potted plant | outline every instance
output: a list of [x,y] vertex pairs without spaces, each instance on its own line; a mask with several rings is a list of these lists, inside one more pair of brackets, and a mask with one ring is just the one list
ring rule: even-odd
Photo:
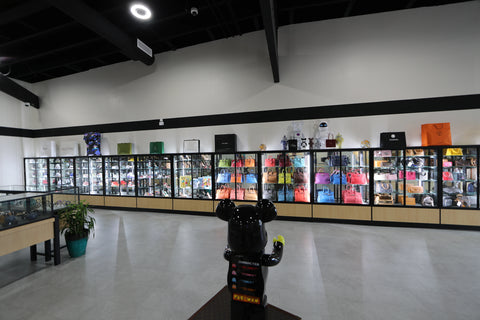
[[88,207],[88,204],[83,201],[79,201],[81,202],[68,204],[60,213],[60,231],[64,234],[69,254],[72,258],[81,256],[85,254],[88,238],[91,231],[94,237],[95,218],[92,216],[88,213],[94,213],[93,209]]

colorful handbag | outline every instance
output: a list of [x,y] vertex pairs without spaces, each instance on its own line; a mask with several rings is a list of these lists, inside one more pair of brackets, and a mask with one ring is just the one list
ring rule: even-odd
[[232,189],[230,188],[225,187],[227,186],[222,186],[221,188],[216,190],[216,199],[228,199],[230,197],[230,193]]
[[406,156],[423,156],[424,154],[424,150],[422,149],[406,149]]
[[309,182],[309,178],[307,174],[307,173],[304,172],[303,169],[297,168],[294,173],[293,175],[294,181],[295,183],[299,183],[304,184]]
[[453,181],[453,174],[450,172],[446,171],[442,173],[442,177],[443,181]]
[[421,128],[422,146],[450,145],[452,144],[451,134],[450,123],[435,123],[431,124],[422,124]]
[[231,159],[220,159],[219,162],[218,167],[230,167],[231,165]]
[[230,182],[233,183],[242,183],[243,181],[243,175],[241,174],[235,174],[231,175],[231,177]]
[[388,179],[387,178],[387,174],[383,173],[374,173],[374,180],[390,180]]
[[375,192],[378,193],[392,193],[393,191],[392,185],[389,183],[382,183],[378,182],[376,183],[375,184]]
[[241,159],[236,159],[238,160],[233,160],[231,163],[231,167],[243,167],[244,165],[243,160]]
[[445,155],[448,156],[459,156],[463,155],[463,153],[462,148],[447,148],[445,152]]
[[277,183],[278,179],[277,173],[275,170],[265,169],[262,180],[264,184],[265,183]]
[[469,182],[467,185],[467,192],[471,193],[476,192],[477,187],[477,183],[475,182]]
[[300,187],[295,188],[295,195],[294,193],[295,198],[295,202],[310,202],[310,193],[304,186],[300,186]]
[[[278,193],[278,201],[285,202],[285,201],[289,202],[293,202],[294,200],[294,191],[290,188],[287,185],[285,188],[285,185],[282,189],[278,190],[277,195]],[[286,199],[285,197],[286,195]]]
[[356,171],[347,173],[347,182],[351,184],[355,184],[362,185],[368,184],[368,182],[366,174],[361,172],[362,171],[358,170]]
[[289,172],[285,173],[285,171],[283,168],[282,170],[278,175],[278,183],[281,184],[291,184],[292,182],[292,174]]
[[318,191],[317,194],[317,203],[335,203],[334,193],[332,190],[325,188],[323,189]]
[[284,157],[279,157],[279,166],[282,167],[291,167],[292,165],[292,163],[290,159],[286,154],[284,159]]
[[384,157],[391,157],[392,155],[392,151],[390,150],[381,150],[381,156]]
[[256,184],[257,182],[257,178],[256,174],[252,173],[248,173],[247,175],[246,173],[246,183],[251,183]]
[[237,186],[236,189],[232,189],[230,192],[230,199],[237,200],[244,200],[245,190],[245,189],[239,187],[241,186]]
[[385,174],[385,180],[397,180],[397,175],[393,173],[389,173]]
[[347,204],[363,204],[362,197],[361,193],[357,191],[352,187],[348,186],[347,189],[343,190],[342,193],[343,202]]
[[382,157],[382,150],[374,150],[374,157]]
[[405,199],[405,205],[410,205],[414,206],[416,203],[416,201],[414,197],[408,197],[407,195],[406,199],[403,195],[399,195],[398,198],[398,202],[402,203],[403,204]]
[[330,166],[346,166],[349,164],[349,160],[346,155],[339,156],[341,155],[332,155],[330,158]]
[[249,159],[245,159],[245,167],[255,167],[255,159],[251,158],[247,158]]
[[258,198],[258,194],[256,189],[252,188],[249,188],[245,190],[244,200],[256,201]]
[[315,184],[330,184],[330,174],[326,172],[323,171],[323,169],[320,169],[315,175]]
[[276,163],[274,158],[268,158],[266,159],[265,160],[265,165],[263,166],[268,167],[275,167],[275,165]]
[[405,190],[409,193],[422,193],[424,192],[424,188],[422,186],[418,186],[407,184],[407,190]]
[[225,170],[222,170],[218,173],[216,181],[218,183],[230,183],[231,177],[231,173]]
[[442,164],[442,166],[445,168],[450,167],[454,166],[453,165],[452,161],[448,161],[448,159],[443,159]]
[[406,174],[406,180],[416,180],[416,172],[412,171],[407,171]]
[[336,147],[336,139],[334,137],[333,133],[329,133],[327,138],[326,141],[326,146],[327,148],[334,147],[332,148]]
[[340,173],[338,170],[335,170],[330,177],[330,180],[332,184],[347,184],[347,180],[345,174]]
[[296,157],[293,160],[293,166],[296,167],[305,167],[305,160],[304,158]]

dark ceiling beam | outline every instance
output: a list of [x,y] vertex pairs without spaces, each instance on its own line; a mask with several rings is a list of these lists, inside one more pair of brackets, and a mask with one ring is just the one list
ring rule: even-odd
[[355,5],[356,1],[357,0],[350,0],[344,14],[344,17],[348,17],[350,16],[353,9]]
[[232,20],[234,24],[237,36],[238,35],[242,35],[242,32],[240,27],[238,23],[238,19],[236,15],[232,5],[231,0],[229,0],[227,3],[228,8],[230,16],[232,17]]
[[1,91],[25,103],[28,103],[32,106],[38,109],[40,106],[39,97],[23,87],[7,77],[0,73],[0,91]]
[[218,24],[219,25],[224,37],[226,38],[230,35],[229,34],[226,30],[225,25],[221,20],[216,11],[216,10],[210,0],[207,0],[207,3],[209,8]]
[[274,82],[277,83],[280,81],[279,76],[278,45],[277,26],[274,5],[274,0],[259,0],[265,32],[266,34],[267,43],[270,59]]
[[40,11],[50,6],[46,1],[42,0],[31,0],[23,4],[6,11],[0,13],[0,25],[5,25],[9,23],[29,16],[30,15]]
[[349,2],[351,0],[331,0],[329,1],[317,1],[309,4],[303,5],[297,5],[286,7],[282,7],[282,8],[278,10],[282,12],[293,10],[291,9],[305,9],[319,7],[327,6],[332,5]]
[[67,1],[63,0],[48,0],[52,5],[94,32],[98,34],[117,47],[128,57],[133,60],[138,60],[147,65],[151,65],[154,61],[154,56],[151,57],[136,46],[136,39],[128,35],[98,12],[79,0],[71,0]]

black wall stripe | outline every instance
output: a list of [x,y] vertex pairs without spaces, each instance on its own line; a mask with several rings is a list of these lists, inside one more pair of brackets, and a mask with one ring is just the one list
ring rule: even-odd
[[93,131],[104,133],[152,130],[173,129],[195,127],[258,123],[284,121],[318,119],[329,119],[334,118],[400,114],[475,109],[480,108],[480,94],[472,95],[441,97],[405,100],[322,106],[296,108],[223,114],[163,119],[165,125],[159,126],[160,119],[92,125],[34,130],[7,128],[0,127],[0,135],[10,135],[36,138],[74,135],[78,135]]

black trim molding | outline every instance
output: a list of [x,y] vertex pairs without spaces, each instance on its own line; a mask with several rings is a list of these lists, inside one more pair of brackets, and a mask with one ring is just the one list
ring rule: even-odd
[[309,107],[233,113],[163,119],[164,125],[158,124],[160,119],[126,122],[44,129],[36,130],[20,129],[0,127],[0,135],[5,135],[36,138],[75,135],[93,131],[104,133],[184,128],[227,125],[285,121],[353,117],[417,113],[476,109],[480,108],[480,94],[468,95],[389,101]]

